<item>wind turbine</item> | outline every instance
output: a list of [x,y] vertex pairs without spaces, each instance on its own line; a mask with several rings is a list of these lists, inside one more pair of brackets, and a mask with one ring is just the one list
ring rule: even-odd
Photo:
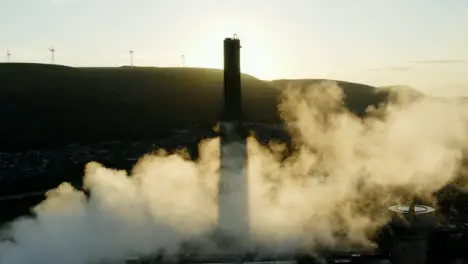
[[129,51],[130,55],[131,62],[130,66],[134,67],[133,66],[133,58],[134,50],[131,50]]
[[182,62],[182,67],[185,67],[185,55],[183,55],[181,56]]
[[51,56],[52,64],[54,64],[55,58],[55,48],[51,47],[53,48],[49,48],[50,53],[51,51]]
[[10,49],[7,49],[6,54],[7,58],[7,62],[10,62],[11,54],[9,50]]

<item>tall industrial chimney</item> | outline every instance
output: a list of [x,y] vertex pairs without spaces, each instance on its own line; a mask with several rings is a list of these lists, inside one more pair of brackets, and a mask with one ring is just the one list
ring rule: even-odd
[[234,38],[226,38],[224,41],[224,112],[223,121],[238,123],[242,122],[241,121],[242,104],[241,99],[241,83],[240,60],[240,41],[235,34]]
[[221,162],[219,188],[219,208],[218,223],[219,231],[225,236],[238,238],[244,241],[249,238],[249,217],[248,194],[248,182],[246,169],[247,165],[246,142],[245,134],[242,130],[241,78],[240,65],[240,42],[236,35],[232,38],[226,38],[224,41],[224,102],[223,115],[220,122],[221,146]]

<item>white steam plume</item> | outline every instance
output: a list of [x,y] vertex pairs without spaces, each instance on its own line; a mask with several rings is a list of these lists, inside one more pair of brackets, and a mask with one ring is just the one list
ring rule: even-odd
[[74,189],[67,182],[49,192],[46,200],[34,209],[37,215],[37,219],[20,219],[13,223],[9,232],[16,243],[4,246],[4,250],[0,255],[0,263],[18,264],[35,263],[47,263],[54,264],[65,263],[76,264],[93,263],[106,260],[111,261],[120,260],[137,255],[148,255],[163,247],[168,253],[177,251],[181,242],[203,234],[215,224],[217,210],[215,185],[217,181],[216,167],[217,155],[216,148],[208,145],[217,145],[215,140],[202,144],[201,160],[196,163],[184,159],[179,155],[168,156],[162,153],[143,157],[135,167],[130,178],[125,172],[105,168],[99,164],[92,162],[86,166],[84,182],[86,188],[90,190],[91,195],[88,201],[83,193]]
[[[432,194],[454,180],[459,180],[467,140],[468,108],[460,102],[422,97],[410,103],[385,105],[369,113],[367,118],[361,119],[348,112],[342,102],[342,93],[335,83],[325,82],[304,89],[287,89],[279,109],[293,137],[295,149],[292,155],[287,156],[283,146],[274,143],[269,147],[261,146],[253,137],[248,140],[248,161],[250,217],[253,238],[262,245],[278,245],[284,250],[309,249],[361,246],[371,247],[370,236],[388,220],[386,206],[413,196],[431,198]],[[15,243],[1,245],[0,262],[7,264],[46,263],[71,263],[76,264],[119,259],[136,254],[151,254],[162,248],[170,252],[176,252],[183,241],[205,237],[216,226],[219,159],[218,138],[201,143],[201,160],[193,162],[176,155],[149,155],[142,158],[129,177],[123,172],[105,168],[95,163],[88,164],[85,173],[85,183],[92,196],[86,201],[84,194],[65,183],[52,192],[36,209],[37,219],[21,219],[14,222],[8,231]]]
[[368,237],[379,227],[388,221],[387,206],[409,196],[428,197],[459,176],[463,148],[467,145],[468,109],[465,105],[438,99],[425,98],[401,105],[385,105],[364,119],[358,118],[344,108],[342,91],[333,82],[322,82],[314,87],[288,90],[280,107],[284,118],[295,141],[296,152],[282,163],[277,161],[282,158],[278,151],[268,150],[251,141],[249,165],[251,181],[251,195],[253,224],[258,235],[268,240],[275,239],[282,241],[298,241],[300,246],[321,246],[330,247],[369,246]]

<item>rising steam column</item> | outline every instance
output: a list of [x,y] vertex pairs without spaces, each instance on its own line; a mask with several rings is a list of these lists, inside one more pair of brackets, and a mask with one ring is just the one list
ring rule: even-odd
[[242,130],[241,76],[240,67],[240,41],[234,34],[234,38],[225,38],[224,43],[224,111],[220,124],[221,144],[221,162],[219,188],[219,205],[218,226],[221,233],[229,237],[236,237],[244,240],[249,237],[248,183],[246,169],[247,160],[246,156],[246,139],[245,134]]

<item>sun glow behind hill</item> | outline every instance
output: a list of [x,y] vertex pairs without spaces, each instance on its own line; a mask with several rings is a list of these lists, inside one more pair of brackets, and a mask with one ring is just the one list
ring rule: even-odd
[[236,22],[229,20],[221,20],[224,22],[196,32],[202,36],[202,41],[198,41],[196,47],[193,48],[193,55],[188,54],[187,61],[187,65],[191,67],[198,67],[223,69],[223,46],[219,44],[222,39],[236,35],[240,38],[242,47],[241,50],[241,72],[254,76],[260,79],[273,79],[282,72],[281,63],[276,62],[278,59],[277,52],[267,44],[273,42],[271,30],[261,25],[253,25],[245,22],[240,25]]

